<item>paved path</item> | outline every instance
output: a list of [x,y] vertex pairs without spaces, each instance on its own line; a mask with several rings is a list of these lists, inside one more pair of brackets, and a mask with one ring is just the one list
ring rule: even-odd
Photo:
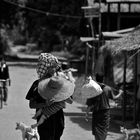
[[[66,127],[64,131],[64,135],[62,136],[62,140],[94,140],[94,138],[91,131],[91,117],[90,115],[89,122],[85,121],[84,112],[81,110],[84,110],[85,107],[82,105],[75,102],[71,105],[68,105],[68,103],[66,109],[64,110],[65,114],[66,122]],[[121,138],[122,136],[122,134],[114,132],[109,131],[107,138],[107,140],[117,140]],[[112,130],[116,130],[116,128],[111,128]],[[116,127],[114,124],[113,127]]]
[[[31,84],[36,78],[36,71],[32,68],[20,67],[16,66],[16,67],[11,66],[10,69],[10,73],[12,81],[12,84],[9,90],[8,106],[4,106],[4,107],[0,112],[0,140],[21,140],[21,132],[15,130],[16,124],[16,122],[22,121],[29,125],[30,125],[35,122],[30,118],[34,115],[34,110],[29,109],[28,105],[28,101],[25,100],[25,96]],[[93,137],[91,133],[91,120],[87,123],[84,119],[83,106],[74,102],[72,105],[67,105],[66,109],[64,109],[65,113],[65,128],[64,133],[62,137],[62,140],[93,140]],[[110,132],[108,137],[107,140],[114,140],[121,136],[117,133]]]

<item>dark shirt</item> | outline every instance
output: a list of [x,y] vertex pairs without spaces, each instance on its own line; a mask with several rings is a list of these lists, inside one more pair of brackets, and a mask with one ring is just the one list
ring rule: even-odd
[[[38,132],[40,136],[40,140],[60,140],[60,138],[63,132],[64,126],[64,114],[62,109],[60,109],[60,110],[56,112],[56,113],[52,115],[47,119],[44,122],[44,123],[39,126],[38,127]],[[34,81],[26,96],[26,99],[29,100],[33,99],[37,101],[35,102],[41,103],[45,103],[45,100],[39,95],[37,87],[38,87],[39,80],[35,80],[37,81]],[[38,116],[37,121],[39,121],[40,117],[39,118]]]
[[0,79],[9,79],[9,70],[7,65],[5,63],[3,67],[4,68],[0,68]]
[[37,89],[39,81],[40,80],[35,80],[37,81],[34,81],[29,90],[25,98],[28,100],[32,99],[33,97],[34,101],[35,99],[37,103],[45,103],[45,100],[40,96],[38,92],[38,87]]
[[109,99],[113,99],[112,94],[112,89],[108,86],[102,84],[101,87],[103,91],[102,94],[99,95],[93,98],[91,98],[87,99],[86,105],[87,104],[89,106],[93,106],[92,110],[93,112],[97,112],[103,110],[109,109],[110,107],[109,103]]
[[[28,100],[32,99],[36,101],[36,103],[47,103],[44,101],[46,100],[42,98],[38,92],[38,87],[37,89],[39,80],[35,80],[37,81],[34,81],[32,85],[27,94],[26,99]],[[61,109],[65,108],[65,101],[60,101],[62,102],[56,102],[50,105],[45,104],[47,105],[45,106],[44,106],[42,111],[44,115],[48,118],[49,117],[53,114],[54,114]]]

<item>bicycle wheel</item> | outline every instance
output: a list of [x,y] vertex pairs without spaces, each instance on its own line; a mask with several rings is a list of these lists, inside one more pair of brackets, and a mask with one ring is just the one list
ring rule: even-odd
[[4,89],[0,88],[0,109],[4,108],[3,107],[3,90]]

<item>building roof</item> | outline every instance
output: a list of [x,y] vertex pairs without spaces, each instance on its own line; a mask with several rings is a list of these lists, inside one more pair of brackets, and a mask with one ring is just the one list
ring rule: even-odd
[[128,2],[133,3],[139,3],[140,1],[140,0],[106,0],[107,3],[130,3]]
[[[128,2],[129,1],[123,2],[117,2],[121,0],[109,0],[111,1],[107,0],[109,1],[106,3],[101,3],[101,11],[102,13],[107,12],[108,12],[108,7],[109,5],[107,4],[110,4],[110,12],[113,13],[111,12],[116,13],[118,12],[118,5],[116,4],[120,3],[121,4],[120,8],[120,12],[125,13],[129,13],[127,12],[132,13],[139,13],[140,11],[140,0],[139,1],[137,0],[137,3],[136,1],[134,2],[135,1],[131,2],[130,1]],[[98,3],[93,4],[96,5],[98,5]],[[130,8],[129,6],[130,3]],[[126,0],[122,0],[124,1]]]
[[140,25],[138,26],[134,29],[134,30],[127,34],[123,37],[122,38],[113,40],[108,42],[104,45],[102,49],[106,48],[107,49],[111,50],[112,54],[115,55],[121,53],[123,51],[131,51],[140,49]]

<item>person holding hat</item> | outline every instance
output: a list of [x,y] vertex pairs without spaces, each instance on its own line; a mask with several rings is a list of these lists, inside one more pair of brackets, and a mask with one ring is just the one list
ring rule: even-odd
[[92,112],[92,134],[94,135],[95,139],[96,140],[105,140],[107,136],[108,128],[109,130],[110,118],[110,108],[109,99],[116,99],[120,98],[123,92],[122,90],[119,90],[119,92],[116,96],[110,86],[108,86],[102,83],[98,83],[97,81],[92,79],[93,85],[91,82],[90,86],[88,83],[88,85],[92,91],[93,96],[92,98],[88,98],[86,104],[88,106],[88,110],[89,112],[89,107]]
[[38,60],[37,69],[37,73],[39,77],[39,79],[33,82],[33,83],[26,96],[26,99],[29,100],[29,104],[30,108],[36,108],[37,112],[36,116],[34,117],[37,117],[37,123],[32,125],[32,127],[36,127],[37,126],[40,137],[40,140],[59,140],[62,135],[64,127],[64,118],[63,109],[65,106],[65,102],[70,100],[72,95],[74,91],[75,84],[69,79],[65,78],[65,76],[60,75],[59,72],[61,68],[60,63],[56,57],[49,53],[41,53]]
[[33,119],[37,119],[37,117],[41,115],[41,116],[38,122],[37,123],[32,125],[32,128],[36,127],[40,125],[49,117],[54,114],[61,109],[65,107],[65,101],[69,103],[72,103],[70,98],[72,95],[74,91],[74,88],[75,86],[73,82],[69,80],[65,77],[61,75],[57,75],[59,76],[53,76],[53,77],[41,80],[38,85],[38,91],[41,97],[46,100],[46,105],[42,110],[42,108],[38,110],[33,118]]

